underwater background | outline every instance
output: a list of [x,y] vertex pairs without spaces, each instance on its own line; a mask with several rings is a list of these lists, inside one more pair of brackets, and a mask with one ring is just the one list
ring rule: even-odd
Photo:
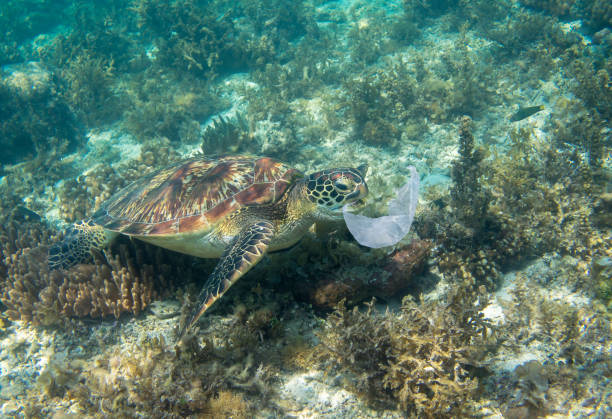
[[[604,0],[411,0],[398,1],[248,0],[137,0],[131,1],[3,0],[0,5],[0,417],[303,418],[612,417],[612,231],[612,82],[612,3]],[[392,248],[370,249],[357,245],[342,221],[318,226],[288,251],[269,255],[235,285],[199,320],[199,332],[181,348],[175,347],[176,326],[217,262],[176,253],[123,237],[89,263],[49,272],[47,248],[63,238],[66,226],[92,215],[112,194],[147,173],[190,156],[242,153],[274,157],[306,173],[330,167],[369,165],[367,180],[370,192],[360,213],[372,217],[386,214],[387,204],[415,166],[420,176],[419,204],[411,233]]]

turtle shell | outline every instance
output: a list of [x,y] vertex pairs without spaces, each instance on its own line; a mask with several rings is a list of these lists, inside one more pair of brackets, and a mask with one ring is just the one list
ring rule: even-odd
[[115,194],[91,217],[95,223],[113,231],[131,235],[168,235],[208,230],[231,213],[244,206],[273,204],[285,193],[295,181],[304,176],[299,171],[270,158],[245,156],[228,156],[211,159],[200,157],[186,160],[144,176]]

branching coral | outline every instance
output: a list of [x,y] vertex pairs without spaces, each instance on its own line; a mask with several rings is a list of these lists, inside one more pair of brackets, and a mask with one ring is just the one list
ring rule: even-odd
[[104,265],[81,265],[67,273],[56,271],[48,273],[45,248],[32,250],[22,250],[11,258],[8,263],[7,276],[4,281],[2,301],[8,308],[7,315],[13,320],[25,320],[35,324],[47,325],[57,323],[62,316],[82,316],[103,317],[109,315],[119,317],[122,312],[127,311],[137,313],[151,301],[152,293],[152,278],[143,275],[142,281],[134,271],[130,272],[123,268],[112,270]]
[[[46,246],[16,249],[3,245],[4,258],[0,301],[7,307],[7,315],[13,320],[19,319],[45,325],[56,323],[67,317],[76,316],[104,317],[112,315],[117,318],[124,312],[139,314],[159,293],[169,292],[177,285],[176,281],[170,282],[174,278],[187,278],[191,276],[190,269],[175,261],[171,262],[160,248],[140,244],[136,245],[120,244],[107,254],[107,264],[101,256],[96,258],[94,265],[78,265],[66,271],[62,270],[49,271],[47,267],[47,257]],[[183,256],[176,256],[180,260]]]

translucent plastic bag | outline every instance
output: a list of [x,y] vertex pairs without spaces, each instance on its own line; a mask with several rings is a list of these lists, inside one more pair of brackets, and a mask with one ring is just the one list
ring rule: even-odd
[[414,166],[409,166],[411,177],[409,181],[399,189],[395,199],[391,200],[388,206],[389,210],[389,215],[376,218],[371,218],[364,216],[353,214],[348,211],[348,205],[343,206],[343,214],[347,227],[353,236],[361,245],[373,248],[378,248],[395,245],[409,232],[414,216],[418,199],[419,181],[419,176]]

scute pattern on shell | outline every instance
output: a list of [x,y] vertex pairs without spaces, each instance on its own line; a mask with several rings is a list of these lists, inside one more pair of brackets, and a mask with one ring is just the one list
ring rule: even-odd
[[272,203],[282,196],[296,179],[303,176],[299,171],[273,159],[244,156],[229,156],[213,159],[200,157],[186,160],[143,177],[117,193],[92,217],[94,222],[110,230],[133,235],[166,235],[204,230],[209,228],[232,212],[246,205],[262,205]]

